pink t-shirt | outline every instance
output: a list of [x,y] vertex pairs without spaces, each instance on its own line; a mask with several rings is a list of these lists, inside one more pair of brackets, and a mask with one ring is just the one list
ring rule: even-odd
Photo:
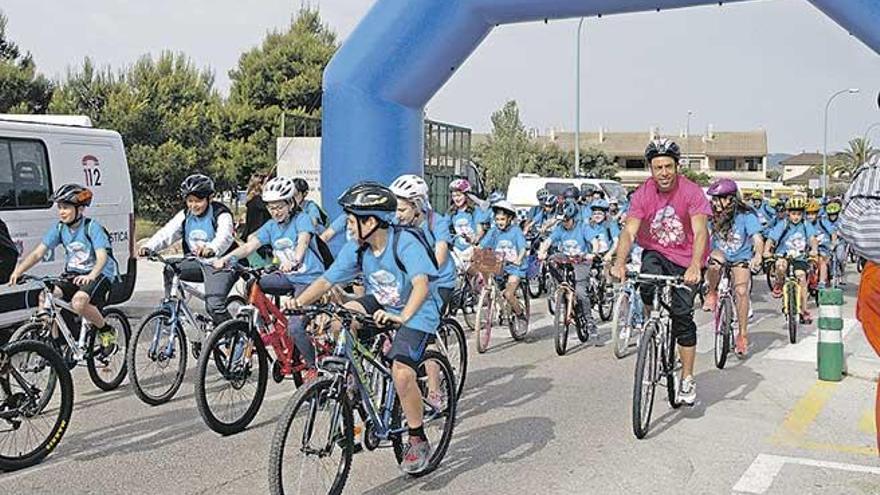
[[[636,190],[632,197],[628,215],[641,220],[641,224],[635,241],[646,251],[656,251],[675,264],[682,267],[689,267],[693,254],[694,234],[691,223],[691,217],[700,214],[711,216],[711,207],[702,189],[696,184],[679,174],[674,189],[667,193],[660,192],[654,179],[650,178]],[[706,248],[706,257],[710,254]]]

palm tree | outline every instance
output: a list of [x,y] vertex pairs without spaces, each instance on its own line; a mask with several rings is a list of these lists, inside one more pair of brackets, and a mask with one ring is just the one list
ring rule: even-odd
[[[851,180],[856,170],[869,159],[880,151],[873,147],[868,139],[861,137],[857,137],[849,141],[849,147],[845,151],[837,153],[829,157],[828,162],[828,169],[830,176],[838,178],[847,181]],[[821,166],[817,168],[817,172],[821,173]]]

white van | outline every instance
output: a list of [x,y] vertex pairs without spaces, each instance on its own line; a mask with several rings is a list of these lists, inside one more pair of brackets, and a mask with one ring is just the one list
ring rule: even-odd
[[566,188],[573,185],[581,189],[586,185],[603,188],[608,198],[614,197],[621,201],[626,199],[626,189],[618,182],[609,179],[563,178],[542,177],[536,174],[521,173],[511,179],[507,191],[507,199],[516,207],[522,209],[537,205],[536,193],[540,188],[545,188],[555,195],[561,195]]
[[[23,257],[39,244],[44,234],[58,222],[57,213],[50,200],[53,190],[64,183],[79,183],[91,189],[95,195],[92,204],[86,211],[86,215],[99,221],[109,231],[114,255],[119,264],[122,280],[113,287],[109,296],[109,304],[118,304],[129,299],[134,287],[136,275],[136,259],[134,255],[134,225],[133,200],[128,166],[121,136],[117,132],[92,128],[88,117],[72,116],[0,115],[0,217],[7,224],[10,235]],[[15,287],[0,286],[0,329],[27,319],[36,303],[36,284],[26,284]],[[57,275],[63,271],[63,247],[59,246],[30,271],[37,275]]]

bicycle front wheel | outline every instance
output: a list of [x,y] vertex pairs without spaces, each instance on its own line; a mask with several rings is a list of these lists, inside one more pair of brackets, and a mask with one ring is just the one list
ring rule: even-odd
[[449,361],[455,378],[456,397],[460,397],[463,389],[468,367],[468,353],[466,336],[463,329],[456,319],[450,318],[444,318],[441,321],[437,337],[442,344],[445,355]]
[[795,344],[797,340],[799,321],[799,301],[798,303],[800,289],[796,283],[794,284],[789,284],[785,293],[787,312],[786,310],[787,326],[790,343]]
[[[73,385],[70,373],[65,362],[55,350],[45,343],[31,340],[22,340],[8,345],[0,351],[5,363],[0,366],[0,385],[8,393],[0,404],[0,470],[7,471],[25,468],[37,464],[55,449],[68,428],[73,408]],[[53,376],[52,391],[44,388],[49,376]]]
[[660,367],[657,344],[653,334],[659,330],[655,323],[646,328],[642,335],[637,357],[634,378],[632,413],[632,421],[633,431],[637,439],[643,439],[647,434],[649,430],[657,381],[659,375]]
[[113,330],[113,334],[98,338],[97,329],[91,328],[87,342],[87,368],[92,382],[101,390],[108,391],[116,389],[125,378],[127,371],[126,355],[131,335],[130,324],[126,315],[117,308],[104,309],[104,320]]
[[530,305],[530,300],[528,292],[522,281],[515,292],[517,300],[523,311],[524,319],[520,319],[511,312],[510,318],[508,322],[509,330],[512,338],[516,341],[521,341],[525,339],[529,331]]
[[476,312],[476,337],[477,349],[479,353],[485,353],[488,348],[491,337],[491,331],[494,319],[495,308],[494,291],[490,286],[481,291]]
[[730,351],[730,345],[731,339],[730,335],[733,331],[732,326],[732,300],[728,297],[724,297],[720,301],[716,310],[715,321],[714,350],[715,365],[719,369],[723,369],[726,364],[728,355]]
[[[39,321],[35,321],[26,324],[18,328],[10,338],[10,342],[15,342],[27,340],[31,340],[44,343],[57,353],[59,353],[55,342],[51,335],[50,327],[46,323]],[[50,401],[54,393],[57,382],[57,376],[51,368],[47,374],[38,376],[41,382],[31,384],[43,391],[38,402],[38,410],[42,411]],[[65,362],[65,369],[69,371],[70,367]],[[34,380],[38,379],[35,375]]]
[[568,316],[568,296],[565,292],[557,294],[555,298],[556,302],[556,308],[554,314],[554,326],[556,330],[555,341],[555,350],[558,355],[562,356],[566,353],[571,320]]
[[631,306],[630,293],[625,290],[621,290],[616,299],[614,305],[611,334],[612,334],[612,349],[615,356],[620,359],[626,356],[629,345],[629,341],[631,333],[631,319],[630,310]]
[[288,403],[278,421],[272,440],[269,463],[269,484],[271,493],[275,495],[309,493],[338,495],[342,493],[350,471],[354,446],[354,424],[352,407],[344,390],[338,390],[332,378],[321,378],[299,388]]
[[129,348],[127,361],[131,374],[131,382],[138,398],[147,404],[155,406],[168,402],[177,393],[184,379],[188,359],[185,334],[178,321],[172,321],[169,312],[160,310],[147,316],[132,337],[132,342]]
[[596,297],[599,298],[598,305],[599,314],[602,321],[606,322],[612,319],[615,300],[613,295],[613,291],[607,286],[604,278],[602,278],[599,283]]
[[213,331],[205,344],[197,365],[195,396],[199,412],[206,424],[214,431],[223,435],[231,435],[244,430],[257,414],[264,398],[268,380],[268,360],[266,352],[256,332],[252,332],[248,322],[241,320],[228,320]]

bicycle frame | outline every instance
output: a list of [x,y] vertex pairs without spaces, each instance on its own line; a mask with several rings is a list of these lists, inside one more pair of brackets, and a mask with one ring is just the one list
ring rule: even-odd
[[[175,350],[176,342],[176,333],[174,329],[182,318],[185,325],[181,325],[185,332],[188,339],[192,342],[202,342],[204,332],[197,333],[197,329],[202,328],[199,320],[187,304],[185,295],[189,294],[203,301],[205,296],[192,286],[180,280],[179,274],[175,271],[171,284],[170,297],[162,302],[161,307],[169,312],[170,318],[170,323],[169,327],[171,334],[163,351],[166,356],[172,356]],[[162,332],[155,332],[149,348],[149,355],[155,356],[159,349]]]
[[71,304],[59,298],[56,297],[46,281],[38,280],[43,286],[41,308],[45,313],[38,313],[31,318],[31,321],[40,321],[44,316],[48,316],[50,322],[54,322],[69,348],[73,353],[74,359],[78,362],[85,358],[86,338],[87,332],[85,331],[88,327],[84,318],[80,317],[81,323],[81,330],[78,339],[74,338],[72,333],[65,320],[61,314],[61,310],[66,310],[76,315]]
[[294,363],[294,355],[295,347],[291,338],[287,331],[288,319],[284,314],[264,292],[259,286],[258,279],[255,277],[247,281],[248,305],[241,308],[238,317],[248,320],[251,328],[256,329],[264,346],[272,348],[275,355],[276,361],[280,363],[282,375],[288,376],[305,368],[305,363]]

